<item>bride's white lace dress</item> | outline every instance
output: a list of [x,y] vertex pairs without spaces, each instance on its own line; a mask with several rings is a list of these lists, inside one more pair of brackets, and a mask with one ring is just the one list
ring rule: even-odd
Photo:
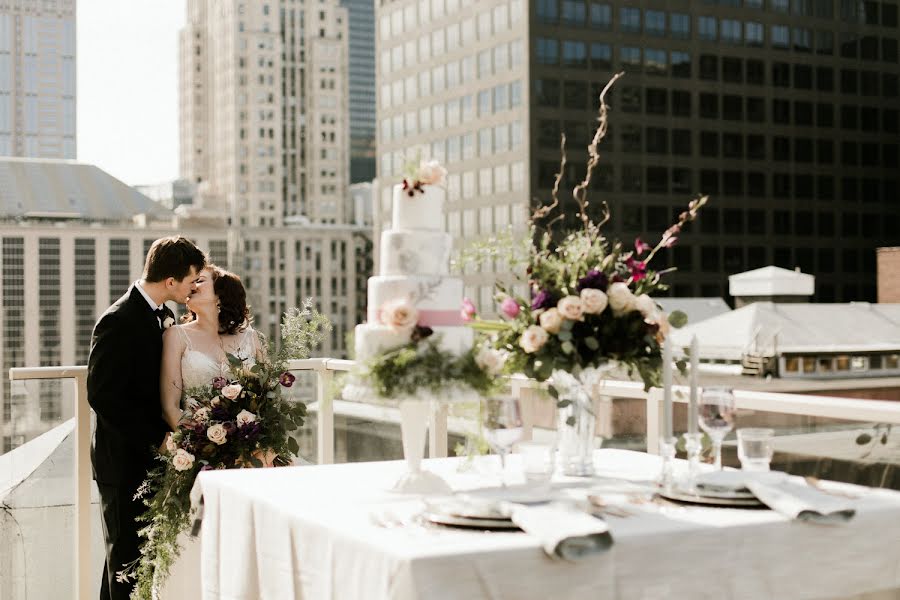
[[[182,549],[180,556],[172,567],[169,576],[160,588],[156,596],[160,600],[198,599],[202,597],[200,567],[201,563],[199,538],[193,538],[186,534],[181,534],[179,542]],[[189,335],[183,327],[176,326],[185,343],[185,349],[181,361],[183,390],[209,385],[216,376],[229,376],[229,365],[224,356],[216,358],[194,348]],[[256,348],[256,336],[250,327],[241,336],[238,348],[232,353],[249,365],[255,364]]]

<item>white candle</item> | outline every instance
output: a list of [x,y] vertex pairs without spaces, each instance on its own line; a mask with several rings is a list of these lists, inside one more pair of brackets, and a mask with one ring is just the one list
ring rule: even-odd
[[663,403],[663,428],[662,435],[667,440],[673,437],[672,396],[672,355],[671,340],[667,340],[663,347],[662,359],[663,377],[663,390],[664,394]]
[[691,341],[690,350],[690,398],[688,414],[688,433],[693,434],[697,434],[698,424],[698,389],[699,367],[699,343],[697,337],[693,336]]

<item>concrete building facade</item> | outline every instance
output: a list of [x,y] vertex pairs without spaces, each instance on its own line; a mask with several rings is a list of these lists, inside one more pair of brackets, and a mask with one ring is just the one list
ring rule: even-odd
[[[636,236],[653,242],[696,193],[708,193],[713,201],[672,251],[659,257],[656,267],[678,266],[671,278],[673,296],[724,297],[728,275],[772,264],[817,276],[816,302],[875,300],[875,247],[897,244],[900,227],[897,205],[899,131],[898,3],[891,1],[859,3],[851,0],[709,0],[701,2],[622,2],[574,0],[494,0],[474,3],[457,0],[396,0],[377,3],[378,143],[382,209],[386,207],[389,186],[416,148],[447,163],[450,172],[447,229],[467,242],[522,220],[534,198],[547,202],[559,161],[560,132],[567,133],[569,163],[563,182],[564,211],[571,220],[575,212],[569,191],[584,174],[586,148],[595,127],[599,92],[615,72],[626,71],[609,98],[611,125],[590,192],[595,210],[606,199],[613,213],[607,232],[629,243]],[[489,279],[468,273],[467,280],[483,300]]]
[[76,51],[75,0],[2,0],[0,4],[0,156],[74,159],[76,154]]

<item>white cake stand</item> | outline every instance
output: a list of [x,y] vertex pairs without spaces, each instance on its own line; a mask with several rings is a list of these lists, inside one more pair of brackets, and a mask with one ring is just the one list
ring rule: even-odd
[[439,476],[422,468],[428,420],[432,407],[432,403],[429,398],[414,397],[404,399],[399,402],[401,421],[402,442],[407,471],[395,484],[392,489],[397,493],[420,494],[448,494],[452,492],[450,485]]

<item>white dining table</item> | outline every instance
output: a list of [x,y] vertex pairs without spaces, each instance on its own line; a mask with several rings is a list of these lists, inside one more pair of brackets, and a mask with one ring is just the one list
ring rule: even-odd
[[[201,549],[203,599],[215,600],[302,599],[494,600],[631,599],[724,599],[849,598],[860,594],[900,589],[900,492],[826,483],[837,492],[855,495],[856,516],[847,523],[826,526],[790,520],[770,510],[702,507],[648,501],[661,464],[655,455],[606,448],[596,452],[597,476],[591,479],[554,480],[554,487],[570,484],[586,488],[621,507],[604,516],[615,543],[609,550],[572,562],[551,558],[543,551],[539,540],[523,532],[485,532],[424,525],[415,517],[423,510],[423,499],[389,490],[406,469],[402,461],[204,472],[198,476],[194,496],[203,498]],[[487,469],[460,471],[461,459],[433,459],[423,463],[459,491],[498,486],[498,474]]]

